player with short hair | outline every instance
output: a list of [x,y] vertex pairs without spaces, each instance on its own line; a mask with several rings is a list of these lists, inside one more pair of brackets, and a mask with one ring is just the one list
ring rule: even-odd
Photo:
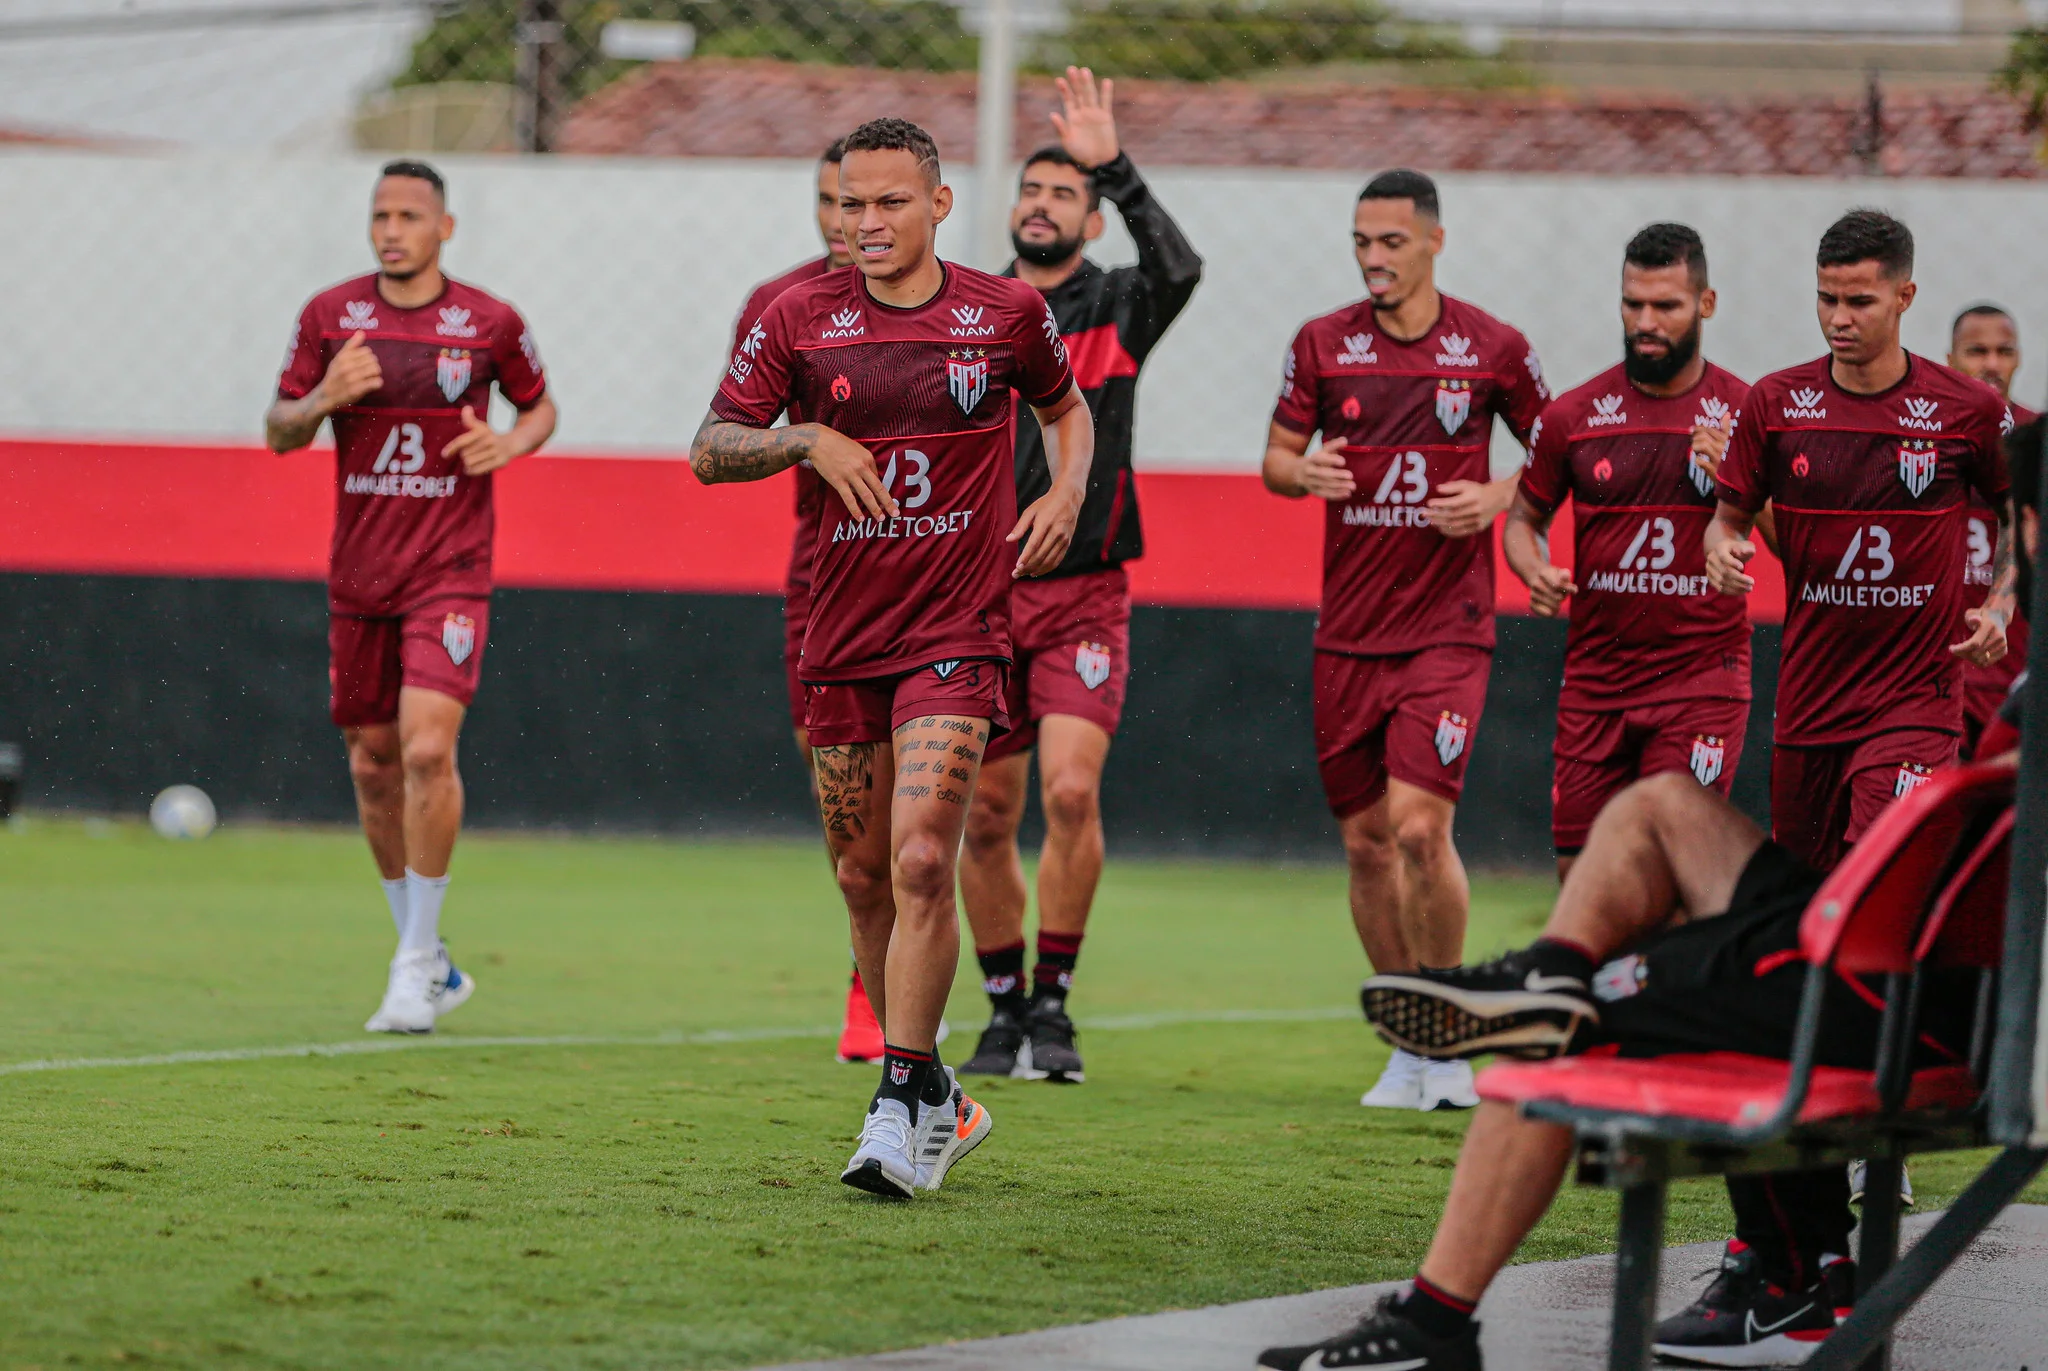
[[[786,290],[741,341],[692,448],[692,469],[706,483],[761,480],[805,460],[833,491],[817,512],[813,597],[801,665],[824,820],[865,986],[886,1034],[882,1076],[843,1181],[876,1194],[904,1197],[940,1185],[948,1167],[989,1132],[989,1112],[965,1097],[936,1058],[936,1036],[958,959],[955,865],[975,776],[990,735],[1007,729],[1010,581],[1056,567],[1070,543],[1086,485],[1093,431],[1050,311],[1030,286],[939,260],[934,237],[953,205],[932,138],[916,125],[894,118],[869,121],[846,138],[839,206],[856,265]],[[1031,406],[1055,456],[1053,489],[1017,515],[1012,446],[1013,390]],[[805,422],[770,428],[789,409]]]
[[[795,520],[785,586],[784,617],[784,665],[792,725],[815,802],[818,786],[804,722],[806,691],[798,675],[803,639],[810,608],[816,514],[827,487],[807,465],[793,467]],[[814,215],[826,251],[757,286],[744,303],[735,322],[732,348],[734,352],[777,297],[791,287],[853,264],[838,206],[839,175],[844,139],[827,146],[815,169]],[[837,1055],[842,1062],[870,1062],[882,1055],[882,1035],[855,964],[851,973]]]
[[[1095,425],[1095,454],[1074,540],[1059,565],[1043,576],[1017,580],[1012,592],[1014,728],[988,747],[970,810],[960,873],[963,899],[992,1012],[975,1053],[960,1071],[1080,1082],[1084,1070],[1066,1004],[1104,857],[1099,792],[1109,746],[1120,719],[1128,670],[1130,591],[1124,564],[1144,551],[1131,458],[1138,371],[1200,282],[1202,262],[1121,149],[1113,114],[1113,82],[1071,67],[1058,82],[1064,109],[1051,117],[1061,142],[1035,151],[1023,167],[1011,221],[1015,276],[1042,292],[1053,312]],[[1036,964],[1028,996],[1024,973],[1026,888],[1018,839],[1035,748],[1046,833],[1038,871],[1039,921]],[[1114,203],[1138,250],[1138,264],[1104,271],[1083,254],[1105,227],[1099,202]],[[1020,506],[1049,489],[1051,474],[1037,426],[1018,427],[1016,464]]]
[[[373,197],[370,237],[380,271],[324,290],[304,307],[265,423],[267,444],[279,454],[304,447],[331,420],[336,448],[337,505],[329,554],[331,717],[343,731],[359,812],[399,938],[382,1004],[365,1025],[368,1031],[423,1033],[472,994],[476,983],[452,966],[439,935],[439,919],[464,801],[455,757],[459,729],[476,692],[488,630],[494,522],[491,473],[546,443],[558,417],[531,334],[518,312],[501,299],[443,274],[441,252],[456,228],[441,175],[425,163],[403,159],[383,166]],[[519,413],[509,432],[496,432],[486,420],[493,385]]]
[[[1382,973],[1460,962],[1470,889],[1452,838],[1452,820],[1484,702],[1495,637],[1491,524],[1512,501],[1518,477],[1490,480],[1489,443],[1496,415],[1523,444],[1548,397],[1534,351],[1519,331],[1435,286],[1435,260],[1445,243],[1436,185],[1420,172],[1402,169],[1380,173],[1363,188],[1354,211],[1353,241],[1369,297],[1306,323],[1290,347],[1263,463],[1264,484],[1282,496],[1326,501],[1322,604],[1315,635],[1314,712],[1319,771],[1349,860],[1351,915],[1367,957]],[[1363,1105],[1407,1108],[1469,1107],[1476,1103],[1469,1066],[1396,1052]]]
[[[1771,501],[1788,585],[1770,789],[1773,837],[1818,871],[1832,868],[1886,805],[1956,758],[1963,724],[1962,663],[1992,664],[2004,655],[2014,600],[2008,480],[2000,438],[2011,422],[2004,400],[1989,386],[1903,349],[1899,321],[1914,299],[1912,236],[1904,224],[1881,211],[1861,209],[1844,214],[1822,237],[1817,254],[1817,308],[1829,355],[1758,380],[1718,477],[1718,507],[1705,538],[1707,575],[1719,591],[1742,596],[1755,584],[1742,568],[1757,550],[1749,537],[1756,512]],[[1991,585],[1980,608],[1962,608],[1968,494],[1973,488],[1999,513]],[[1950,643],[1959,622],[1969,636]]]
[[[1700,348],[1703,324],[1716,310],[1704,245],[1693,228],[1657,222],[1636,233],[1625,249],[1621,278],[1624,361],[1554,400],[1543,412],[1502,539],[1507,564],[1528,584],[1533,613],[1553,618],[1570,599],[1570,627],[1554,750],[1553,827],[1560,880],[1568,871],[1600,809],[1635,779],[1663,772],[1686,772],[1726,796],[1741,754],[1750,696],[1750,633],[1743,601],[1711,590],[1704,574],[1703,534],[1714,510],[1714,476],[1748,392],[1745,382],[1707,360]],[[1544,536],[1566,496],[1573,502],[1574,569],[1552,565]]]
[[[1953,320],[1947,365],[1991,386],[2007,401],[2016,427],[2031,424],[2038,414],[2011,401],[2010,390],[2021,361],[2017,324],[2009,312],[1994,303],[1979,303],[1962,310]],[[2022,616],[2007,624],[2007,656],[1987,666],[1966,662],[1964,668],[1964,756],[1975,756],[1984,729],[1996,717],[2027,657],[2027,624]],[[1990,589],[1997,513],[1974,491],[1970,493],[1966,543],[1964,610],[1979,609]]]

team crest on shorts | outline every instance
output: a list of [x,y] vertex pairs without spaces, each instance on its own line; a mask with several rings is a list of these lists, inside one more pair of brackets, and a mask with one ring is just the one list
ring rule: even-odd
[[1108,646],[1097,643],[1083,642],[1076,649],[1075,667],[1077,674],[1087,688],[1092,691],[1100,687],[1108,678],[1112,669],[1112,658]]
[[1934,442],[1927,440],[1906,440],[1901,447],[1898,460],[1899,478],[1916,499],[1928,488],[1937,473],[1938,461],[1938,450]]
[[1696,735],[1692,741],[1689,764],[1692,772],[1702,786],[1712,785],[1722,774],[1725,762],[1725,739],[1708,735]]
[[1447,710],[1440,714],[1434,736],[1434,747],[1442,765],[1447,767],[1464,753],[1469,733],[1469,722],[1461,716]]
[[1435,400],[1436,414],[1447,434],[1455,434],[1465,422],[1469,414],[1471,397],[1471,384],[1464,380],[1445,379],[1439,381]]
[[459,667],[472,655],[475,645],[475,621],[470,617],[449,612],[444,619],[442,643],[453,663]]
[[1918,763],[1901,763],[1895,781],[1894,798],[1902,798],[1931,780],[1932,768]]
[[972,414],[988,391],[989,365],[986,350],[969,348],[960,351],[948,353],[947,376],[949,391],[965,414]]
[[443,348],[438,354],[436,368],[437,384],[444,395],[452,404],[469,389],[472,377],[472,361],[470,352],[462,349]]

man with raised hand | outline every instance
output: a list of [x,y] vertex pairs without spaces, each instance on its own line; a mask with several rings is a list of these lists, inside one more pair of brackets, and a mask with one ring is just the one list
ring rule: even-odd
[[[951,1164],[988,1134],[990,1120],[936,1060],[937,1032],[958,959],[955,865],[970,797],[989,736],[1006,730],[1010,581],[1056,567],[1071,541],[1092,455],[1092,426],[1049,309],[1028,285],[940,261],[934,238],[953,205],[931,137],[903,119],[873,119],[846,138],[839,206],[857,270],[830,273],[785,291],[741,341],[692,448],[692,470],[707,483],[764,479],[805,460],[832,490],[817,513],[813,598],[801,665],[824,824],[850,917],[856,958],[886,1039],[880,1082],[842,1180],[876,1194],[906,1198],[940,1184]],[[1054,456],[1054,488],[1018,515],[1013,468],[1013,391],[1031,406]],[[805,422],[770,428],[788,410]]]
[[[992,741],[974,794],[960,874],[966,912],[992,1013],[976,1051],[960,1071],[1079,1082],[1084,1068],[1066,1005],[1105,854],[1099,804],[1103,767],[1121,714],[1128,671],[1130,591],[1124,564],[1144,551],[1131,458],[1138,371],[1199,284],[1202,262],[1121,150],[1113,115],[1113,82],[1071,67],[1058,83],[1064,109],[1051,117],[1060,142],[1033,153],[1023,168],[1010,226],[1016,257],[1009,272],[1042,293],[1053,313],[1095,424],[1095,455],[1074,540],[1059,565],[1012,588],[1014,730]],[[1039,919],[1036,963],[1026,998],[1024,923],[1027,893],[1018,839],[1035,747],[1046,833],[1038,870]],[[1037,425],[1020,424],[1017,435],[1018,503],[1027,504],[1051,488],[1051,470]],[[1138,251],[1138,264],[1104,271],[1083,254],[1104,229],[1103,199],[1116,207]]]
[[[552,435],[557,417],[531,334],[517,312],[502,300],[443,274],[440,253],[456,228],[440,174],[424,163],[400,160],[384,166],[374,193],[370,234],[380,270],[322,291],[303,310],[265,425],[268,445],[279,453],[305,447],[330,419],[335,438],[337,495],[329,576],[331,718],[343,731],[359,812],[399,938],[382,1001],[367,1031],[425,1033],[472,994],[476,984],[452,965],[438,930],[464,803],[455,753],[460,726],[477,689],[488,630],[494,524],[491,472],[538,449]],[[497,433],[486,420],[493,385],[519,413],[510,431]]]
[[[1491,481],[1488,453],[1496,416],[1524,446],[1547,396],[1534,351],[1515,328],[1437,289],[1434,263],[1444,244],[1437,187],[1423,174],[1404,169],[1380,173],[1363,188],[1354,212],[1353,243],[1369,296],[1305,324],[1289,349],[1263,463],[1264,484],[1279,495],[1325,501],[1322,603],[1315,634],[1314,725],[1320,775],[1348,857],[1353,924],[1372,966],[1381,973],[1454,966],[1461,961],[1470,890],[1451,825],[1485,698],[1495,640],[1492,524],[1513,500],[1517,476]],[[1469,1108],[1478,1102],[1466,1062],[1433,1063],[1398,1049],[1362,1105],[1408,1109]]]

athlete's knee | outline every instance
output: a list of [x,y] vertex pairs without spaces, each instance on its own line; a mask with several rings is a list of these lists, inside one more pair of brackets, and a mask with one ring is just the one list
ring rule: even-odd
[[1400,861],[1400,850],[1393,830],[1384,824],[1346,820],[1341,827],[1343,843],[1348,863],[1354,871],[1378,874],[1392,869]]
[[932,833],[914,833],[905,837],[898,848],[895,859],[895,882],[904,895],[920,902],[938,901],[951,895],[955,873],[952,851]]
[[964,836],[966,848],[973,857],[983,859],[1000,855],[1013,845],[1022,817],[1022,802],[978,790],[974,796],[967,817]]
[[357,791],[365,793],[379,793],[398,786],[402,779],[401,763],[395,737],[365,730],[351,735],[346,742],[351,779]]
[[403,739],[401,746],[403,768],[406,775],[410,777],[434,778],[452,774],[455,760],[455,738],[451,735],[431,730],[413,734]]
[[1045,782],[1042,799],[1048,828],[1065,831],[1086,830],[1099,822],[1099,794],[1096,779],[1087,775],[1058,775]]
[[866,859],[854,852],[841,852],[835,860],[835,878],[851,912],[857,917],[864,911],[887,904],[890,891],[890,874],[885,864]]
[[1395,827],[1395,840],[1403,857],[1409,864],[1419,867],[1435,867],[1453,855],[1452,838],[1452,812],[1448,806],[1430,806],[1401,815]]
[[1644,827],[1667,833],[1681,833],[1701,815],[1702,811],[1725,804],[1717,794],[1700,785],[1689,772],[1672,771],[1658,774],[1634,782],[1611,801],[1601,817]]

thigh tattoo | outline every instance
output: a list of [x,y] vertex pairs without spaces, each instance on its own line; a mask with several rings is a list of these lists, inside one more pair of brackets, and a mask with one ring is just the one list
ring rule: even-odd
[[843,842],[853,842],[864,836],[866,829],[864,815],[872,788],[876,743],[855,743],[814,749],[815,768],[821,811],[826,829],[832,837]]

